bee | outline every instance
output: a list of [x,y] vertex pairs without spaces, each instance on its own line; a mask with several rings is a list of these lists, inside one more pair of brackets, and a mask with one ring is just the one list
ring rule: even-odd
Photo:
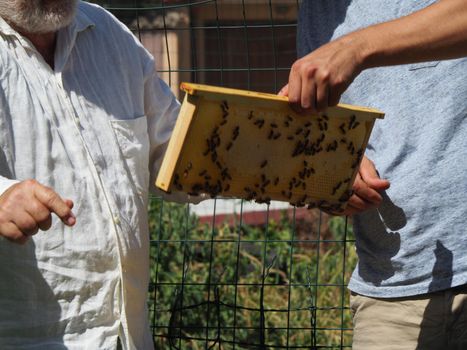
[[224,168],[223,170],[222,168],[221,175],[224,178],[222,179],[228,178],[226,179],[232,180],[232,178],[229,173],[228,168]]
[[269,205],[271,200],[269,197],[266,197],[256,200],[256,202],[261,204],[265,204]]
[[252,193],[248,193],[246,198],[244,198],[248,201],[250,201],[256,197],[256,192],[250,192]]
[[317,207],[317,204],[313,202],[309,202],[307,206],[307,209],[312,209]]
[[332,191],[332,195],[335,195],[338,190],[341,186],[342,185],[342,181],[341,181],[335,186],[334,187]]
[[348,129],[350,130],[353,129],[353,126],[355,122],[356,118],[355,114],[354,116],[353,114],[350,118]]
[[340,196],[339,201],[341,203],[348,201],[353,194],[353,191],[352,190],[348,190],[346,191]]
[[261,129],[263,126],[265,122],[264,119],[257,119],[254,123],[254,125],[259,126],[257,127]]
[[198,193],[202,191],[203,189],[203,185],[202,185],[198,183],[197,183],[193,185],[191,189],[192,193]]
[[303,143],[300,141],[298,141],[292,154],[292,157],[295,157],[302,153],[303,153],[304,149],[305,148]]
[[236,140],[239,135],[239,128],[240,130],[239,126],[236,126],[233,131],[233,135],[232,140]]
[[327,152],[333,151],[337,151],[336,150],[338,146],[338,144],[336,140],[334,140],[333,143],[329,144],[328,145],[326,149]]
[[315,174],[315,172],[314,168],[310,168],[308,169],[307,170],[307,176],[308,178],[312,175],[310,174]]
[[346,132],[345,127],[345,123],[342,123],[339,127],[339,128],[343,135],[344,134],[345,136]]

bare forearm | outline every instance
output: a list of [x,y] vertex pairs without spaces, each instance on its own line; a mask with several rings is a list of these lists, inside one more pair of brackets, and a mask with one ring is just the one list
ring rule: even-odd
[[288,96],[292,106],[298,110],[313,113],[319,112],[337,104],[342,94],[359,74],[367,68],[414,63],[428,61],[457,58],[467,56],[467,0],[439,0],[438,2],[424,9],[402,18],[368,27],[346,35],[324,45],[307,55],[296,61],[292,66],[289,78],[289,84],[282,89],[280,93]]
[[361,48],[362,69],[374,67],[413,63],[425,61],[449,59],[467,56],[467,0],[441,0],[440,1],[422,10],[396,20],[372,26],[351,34],[343,40],[356,41]]

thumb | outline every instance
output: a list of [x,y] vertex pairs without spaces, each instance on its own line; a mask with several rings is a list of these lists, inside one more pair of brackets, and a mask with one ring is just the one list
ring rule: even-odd
[[289,85],[287,84],[279,91],[278,95],[281,96],[288,96]]
[[387,190],[390,186],[390,182],[385,179],[381,179],[375,167],[374,163],[365,156],[364,156],[361,163],[359,171],[360,175],[365,183],[370,187],[378,191],[382,191]]

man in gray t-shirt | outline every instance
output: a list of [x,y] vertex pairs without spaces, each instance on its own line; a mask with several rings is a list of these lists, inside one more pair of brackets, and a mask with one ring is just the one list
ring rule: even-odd
[[385,120],[377,122],[360,168],[346,214],[353,215],[359,263],[350,281],[351,307],[354,314],[354,349],[431,349],[446,348],[467,349],[467,206],[464,201],[467,190],[467,57],[467,0],[391,0],[305,0],[302,4],[299,23],[298,45],[300,58],[292,67],[288,84],[280,93],[287,95],[296,109],[315,112],[341,102],[374,107],[386,112]]

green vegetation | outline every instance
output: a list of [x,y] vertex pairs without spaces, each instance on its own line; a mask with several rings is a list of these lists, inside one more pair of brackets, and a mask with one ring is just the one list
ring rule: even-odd
[[348,293],[344,285],[357,261],[351,240],[353,236],[350,228],[346,231],[346,223],[344,218],[323,218],[320,232],[303,229],[308,226],[284,215],[279,222],[268,221],[263,227],[251,227],[243,225],[201,225],[197,217],[189,213],[189,206],[172,204],[155,199],[150,203],[151,255],[151,287],[149,293],[150,322],[152,327],[157,349],[255,349],[280,348],[284,347],[309,349],[315,346],[330,348],[351,347],[351,316],[348,307]]

